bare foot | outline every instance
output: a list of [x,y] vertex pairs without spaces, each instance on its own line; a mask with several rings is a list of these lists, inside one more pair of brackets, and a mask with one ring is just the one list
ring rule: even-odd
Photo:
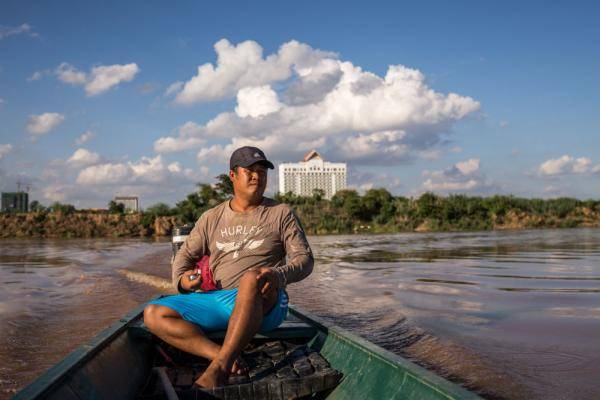
[[247,364],[242,357],[238,357],[235,361],[232,367],[231,372],[232,374],[239,375],[244,375],[248,373],[249,372],[249,368]]
[[228,382],[228,378],[229,374],[228,369],[222,366],[215,362],[211,362],[211,363],[203,374],[197,379],[195,383],[199,386],[206,388],[212,388],[224,386]]

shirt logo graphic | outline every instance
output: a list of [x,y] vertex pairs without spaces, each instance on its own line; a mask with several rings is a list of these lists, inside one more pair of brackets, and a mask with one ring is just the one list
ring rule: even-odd
[[251,250],[255,249],[262,245],[265,239],[257,240],[251,240],[245,239],[241,241],[228,242],[222,243],[216,240],[216,246],[218,249],[227,253],[234,251],[233,258],[237,258],[239,255],[239,251],[243,249],[245,244],[248,243],[245,247],[246,249]]

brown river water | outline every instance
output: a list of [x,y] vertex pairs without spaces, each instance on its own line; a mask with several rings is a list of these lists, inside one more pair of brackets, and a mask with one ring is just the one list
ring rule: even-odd
[[[315,270],[309,278],[288,288],[292,303],[362,336],[488,398],[497,399],[600,399],[600,229],[556,230],[309,237],[317,260]],[[0,398],[7,398],[97,333],[135,307],[165,290],[147,275],[169,276],[170,243],[130,239],[0,240]]]

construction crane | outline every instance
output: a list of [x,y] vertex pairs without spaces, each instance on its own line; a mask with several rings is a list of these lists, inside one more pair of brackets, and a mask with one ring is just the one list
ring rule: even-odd
[[16,182],[17,186],[17,192],[21,192],[22,191],[21,187],[23,187],[25,188],[25,192],[29,193],[29,192],[32,188],[33,187],[31,183],[25,182],[19,180]]

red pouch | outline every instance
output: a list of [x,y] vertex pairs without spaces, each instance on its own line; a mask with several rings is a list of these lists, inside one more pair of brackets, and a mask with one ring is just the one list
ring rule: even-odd
[[202,291],[212,291],[218,289],[214,281],[213,277],[212,272],[209,265],[209,256],[205,255],[197,263],[197,269],[201,275],[202,282],[200,287]]

